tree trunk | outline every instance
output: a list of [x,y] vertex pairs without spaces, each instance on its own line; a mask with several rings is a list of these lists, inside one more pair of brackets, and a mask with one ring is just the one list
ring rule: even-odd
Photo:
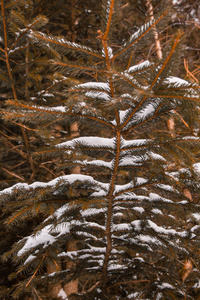
[[[153,29],[155,42],[157,56],[159,60],[161,60],[163,55],[162,54],[162,50],[159,38],[157,28],[156,30],[156,26],[155,25]],[[153,7],[151,3],[151,0],[147,0],[146,3],[147,8],[149,17],[150,17],[151,22],[152,21],[154,20]]]
[[[58,294],[62,287],[60,282],[53,284],[49,287],[49,299],[58,298]],[[60,261],[56,261],[55,263],[51,263],[47,264],[47,273],[50,274],[54,272],[59,272],[57,271],[61,270],[61,265]]]
[[[64,287],[64,290],[67,295],[68,296],[73,293],[77,293],[78,291],[78,279],[68,282]],[[80,137],[79,136],[79,127],[77,121],[70,126],[71,139],[72,138]],[[77,247],[75,242],[74,241],[70,241],[67,246],[67,251],[77,251]],[[72,168],[71,173],[74,174],[79,174],[81,173],[81,169],[80,166],[76,166]],[[69,269],[73,267],[75,263],[71,262],[67,262],[66,265],[66,269]]]

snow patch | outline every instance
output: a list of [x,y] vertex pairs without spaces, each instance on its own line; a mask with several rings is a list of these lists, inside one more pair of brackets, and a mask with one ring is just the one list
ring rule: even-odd
[[139,220],[133,220],[135,221],[131,222],[131,224],[134,228],[135,231],[140,231],[141,229],[141,221]]
[[48,225],[41,230],[40,231],[37,235],[32,234],[32,235],[24,239],[25,240],[26,240],[25,244],[19,251],[17,255],[20,256],[21,256],[26,252],[35,247],[41,244],[43,244],[43,246],[44,248],[51,244],[55,242],[56,239],[50,234],[51,228],[52,230],[52,225]]
[[140,71],[144,69],[145,68],[147,68],[151,66],[153,64],[148,61],[150,60],[147,60],[137,65],[132,66],[126,71],[129,73],[139,72]]
[[152,209],[151,212],[155,214],[161,214],[162,216],[162,211],[156,208],[154,209]]
[[144,211],[145,210],[141,207],[135,207],[132,209],[142,214]]
[[200,176],[200,163],[195,163],[197,164],[193,164],[193,168],[195,173],[196,173],[197,176]]
[[56,145],[57,148],[73,148],[78,144],[80,144],[93,147],[93,148],[97,147],[97,148],[99,147],[103,149],[105,147],[109,147],[110,149],[114,149],[115,145],[115,138],[104,138],[96,136],[90,136],[86,137],[82,137],[73,139],[66,142],[61,143]]
[[61,289],[58,294],[57,296],[63,299],[64,300],[68,300],[68,298],[64,290],[62,289]]
[[193,213],[192,216],[198,221],[200,221],[200,213]]
[[171,76],[167,78],[164,80],[165,85],[166,84],[172,84],[178,87],[182,86],[180,85],[185,85],[189,83],[189,82],[178,77]]
[[158,288],[163,289],[174,289],[176,288],[171,285],[171,284],[163,282],[162,284],[157,286]]

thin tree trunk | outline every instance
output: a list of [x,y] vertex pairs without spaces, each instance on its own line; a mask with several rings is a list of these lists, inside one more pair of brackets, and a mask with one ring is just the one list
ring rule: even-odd
[[167,121],[167,126],[170,134],[173,139],[175,136],[175,123],[174,118],[172,115]]
[[[53,286],[50,286],[48,294],[49,294],[49,299],[54,298],[58,298],[58,294],[62,287],[60,282],[56,283],[51,285]],[[53,263],[48,263],[46,267],[47,267],[47,274],[52,274],[50,273],[59,272],[57,271],[61,270],[61,265],[60,261],[56,261],[55,263],[51,262]]]
[[[64,290],[67,295],[68,296],[73,293],[77,293],[78,291],[78,279],[68,282],[64,287]],[[75,138],[80,136],[79,131],[79,126],[77,122],[74,122],[70,127],[71,138]],[[69,241],[67,247],[67,251],[77,251],[77,249],[76,242],[72,241]],[[71,173],[72,174],[79,174],[81,173],[81,169],[80,166],[76,166],[72,168]],[[71,269],[74,265],[74,263],[72,262],[67,262],[66,265],[66,269]]]
[[[163,56],[161,45],[159,38],[158,32],[156,26],[154,26],[153,30],[154,34],[155,44],[157,56],[159,60],[161,60]],[[171,136],[173,139],[175,136],[175,121],[173,116],[172,116],[168,119],[167,124],[167,126]],[[147,10],[151,21],[154,20],[153,6],[152,5],[151,0],[147,0],[146,3]]]
[[[75,6],[76,2],[75,0],[71,0],[71,26],[72,36],[72,40],[74,43],[76,39],[75,26]],[[78,291],[78,279],[68,282],[64,287],[64,290],[67,295],[68,296],[73,293],[77,293]],[[80,136],[78,122],[74,122],[70,127],[70,134],[71,138],[75,138]],[[77,251],[77,249],[76,242],[72,241],[69,241],[67,247],[67,251]],[[79,174],[81,173],[81,169],[80,166],[74,166],[71,171],[71,174]],[[71,269],[74,265],[74,263],[72,262],[67,262],[66,265],[66,269]]]
[[[162,50],[158,34],[158,32],[155,25],[153,29],[155,42],[157,56],[159,60],[161,60],[163,55],[162,54]],[[147,0],[146,3],[147,8],[149,17],[152,22],[154,19],[153,7],[151,3],[151,0]]]

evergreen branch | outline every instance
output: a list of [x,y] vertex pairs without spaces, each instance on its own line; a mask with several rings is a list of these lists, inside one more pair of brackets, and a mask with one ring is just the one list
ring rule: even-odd
[[122,191],[115,193],[115,197],[122,195],[125,193],[135,192],[134,191],[136,190],[147,187],[151,187],[157,185],[157,184],[161,184],[164,182],[155,181],[157,182],[150,183],[152,182],[148,183],[148,182],[143,184],[132,187],[133,188],[126,189]]
[[150,87],[151,90],[157,82],[163,71],[167,65],[173,54],[176,48],[179,43],[181,38],[183,35],[183,33],[179,32],[175,38],[173,45],[171,48],[169,53],[162,64],[162,66],[159,70],[152,83]]
[[8,116],[3,118],[6,120],[6,119],[10,121],[8,122],[10,122],[22,128],[23,129],[25,129],[31,131],[37,131],[39,130],[30,128],[23,124],[18,123],[12,120],[11,121],[11,117],[9,114]]
[[187,143],[190,142],[194,142],[195,139],[197,143],[200,143],[200,138],[192,137],[191,137],[186,139],[182,138],[176,138],[166,141],[161,140],[160,142],[156,142],[152,140],[148,145],[136,146],[128,147],[130,146],[121,149],[121,152],[124,152],[137,149],[148,149],[148,150],[152,148],[159,148],[157,149],[164,147],[168,147],[169,144],[175,144],[179,142],[183,142]]
[[35,206],[34,205],[30,205],[32,206],[29,206],[21,210],[16,214],[15,212],[14,215],[15,216],[10,217],[6,223],[6,225],[11,225],[11,223],[13,223],[18,217],[23,216],[23,214],[29,211],[31,207]]
[[111,24],[112,16],[114,8],[114,3],[115,1],[113,0],[111,0],[107,3],[109,3],[109,9],[107,6],[107,10],[109,10],[109,13],[107,19],[107,23],[105,33],[103,35],[102,39],[105,40],[106,40],[109,33],[110,28]]
[[21,180],[21,181],[25,181],[24,177],[22,177],[18,175],[12,171],[10,171],[3,167],[1,167],[1,169],[8,173],[8,174]]
[[22,14],[18,12],[13,10],[11,13],[12,19],[16,18],[19,22],[19,19],[21,23],[26,27],[27,27],[27,23],[25,18]]
[[152,120],[156,117],[159,117],[163,115],[167,115],[165,114],[168,113],[172,111],[171,107],[168,109],[167,109],[163,112],[158,113],[158,111],[164,104],[162,103],[157,109],[153,115],[148,117],[144,120],[135,125],[129,125],[130,127],[123,130],[124,134],[126,135],[131,132],[130,131],[134,130],[138,127],[142,126],[143,125],[151,120]]
[[[152,29],[154,28],[156,24],[160,22],[163,17],[167,14],[167,11],[165,11],[158,19],[153,22],[152,21],[144,25],[144,30],[140,29],[138,33],[136,33],[136,37],[133,42],[128,43],[128,45],[125,44],[125,45],[121,51],[114,55],[111,59],[113,61],[117,57],[126,51],[139,41],[142,38]],[[137,38],[137,34],[139,35]],[[134,38],[134,35],[133,36]]]
[[125,72],[131,74],[131,76],[141,74],[139,73],[145,72],[151,70],[151,69],[156,67],[159,64],[151,63],[147,60],[145,61],[144,61],[134,66],[128,67]]
[[195,97],[190,96],[192,97],[190,97],[181,95],[173,94],[171,94],[167,95],[163,94],[158,95],[160,94],[154,94],[154,96],[152,96],[152,98],[156,96],[156,97],[165,98],[172,98],[176,99],[189,100],[197,102],[199,102],[200,100],[199,96]]
[[11,148],[11,149],[20,154],[21,157],[26,160],[27,158],[26,154],[22,151],[17,148],[14,144],[7,139],[3,138],[5,142],[5,144],[6,144],[12,147]]
[[20,31],[20,35],[19,36],[11,46],[9,49],[10,52],[25,34],[26,35],[30,32],[32,32],[32,28],[38,24],[40,24],[42,19],[43,21],[47,22],[47,19],[43,16],[38,16],[31,24],[27,24],[27,28],[24,29]]
[[173,110],[173,111],[178,117],[187,128],[190,129],[189,125],[188,124],[183,118],[177,111],[178,110]]
[[117,76],[121,78],[133,87],[139,91],[141,91],[141,93],[145,92],[141,85],[138,83],[137,83],[136,79],[135,79],[131,76],[130,75],[125,73],[126,72],[122,73],[121,73],[114,71],[110,73],[112,73],[115,76]]
[[129,122],[134,115],[138,109],[139,108],[140,108],[143,103],[144,103],[147,98],[146,94],[143,98],[136,106],[133,110],[131,114],[129,116],[121,126],[121,131],[124,127],[125,129],[125,127]]
[[13,54],[26,49],[30,46],[26,45],[21,47],[17,47],[13,50],[11,50],[9,49],[8,53],[9,57],[11,55],[13,55]]
[[[79,113],[77,113],[69,111],[64,112],[62,108],[61,110],[60,107],[49,107],[45,108],[45,107],[32,106],[27,104],[23,104],[18,102],[17,104],[10,100],[8,100],[7,103],[9,105],[13,105],[13,104],[24,109],[30,110],[32,112],[34,111],[48,113],[54,115],[64,115],[75,116],[98,122],[111,128],[114,130],[116,129],[116,126],[111,123],[108,122],[108,121],[95,117],[92,116]],[[25,128],[29,130],[30,129],[29,128],[25,126]],[[22,127],[24,126],[23,124]],[[30,130],[34,130],[32,129],[31,129]]]
[[16,0],[16,1],[9,3],[11,4],[5,5],[5,8],[7,9],[12,6],[18,3],[19,2],[21,2],[21,0]]
[[187,92],[187,89],[191,94],[191,90],[195,90],[194,91],[197,89],[200,89],[200,86],[195,83],[192,83],[192,85],[189,81],[188,83],[184,83],[186,84],[181,86],[179,85],[180,86],[174,85],[176,86],[172,87],[171,84],[169,84],[169,88],[167,87],[164,88],[164,91],[170,92],[171,91],[175,91],[179,92],[183,90],[183,92]]
[[52,64],[54,66],[68,67],[81,69],[82,70],[86,70],[95,72],[99,71],[97,72],[105,72],[105,70],[101,69],[103,70],[100,70],[94,67],[85,66],[72,64],[72,63],[61,62],[59,61],[60,62],[53,61]]
[[26,285],[26,288],[34,278],[37,273],[39,269],[42,264],[43,260],[44,260],[46,255],[44,253],[42,257],[42,258],[39,264],[38,265],[38,266],[34,273]]
[[179,149],[184,153],[185,153],[186,156],[190,159],[192,163],[196,163],[195,162],[194,158],[190,157],[192,156],[188,154],[190,153],[187,152],[181,147],[175,144],[175,147]]
[[139,283],[148,282],[152,282],[149,280],[132,280],[130,281],[123,281],[114,283],[112,286],[119,285],[127,285],[131,284],[132,285],[134,283]]
[[31,30],[30,31],[28,35],[30,38],[35,39],[39,41],[43,41],[47,43],[51,43],[58,46],[62,46],[70,49],[76,51],[82,52],[95,57],[102,59],[102,56],[93,50],[92,48],[84,46],[81,45],[73,42],[67,41],[66,39],[62,38],[54,37],[50,35],[47,35],[39,31],[35,32]]
[[179,165],[181,165],[181,161],[179,157],[173,150],[173,149],[170,148],[168,144],[166,144],[164,145],[167,150],[168,148],[168,151],[172,153],[174,157],[176,157],[177,160]]

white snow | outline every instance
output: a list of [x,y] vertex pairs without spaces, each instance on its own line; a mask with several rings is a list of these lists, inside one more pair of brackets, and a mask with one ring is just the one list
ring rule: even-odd
[[156,208],[154,209],[152,209],[151,212],[155,214],[161,214],[162,215],[163,214],[162,211]]
[[141,229],[141,220],[135,220],[131,222],[131,224],[134,228],[136,231],[140,231]]
[[171,285],[171,284],[164,282],[162,284],[157,286],[158,288],[163,289],[174,289],[176,288]]
[[134,207],[133,210],[134,210],[141,213],[141,215],[144,211],[145,210],[141,207]]
[[21,256],[26,252],[35,247],[41,244],[43,244],[43,246],[44,248],[50,244],[54,243],[56,239],[50,234],[51,228],[52,230],[52,225],[47,225],[49,226],[45,226],[42,230],[41,228],[40,232],[35,235],[33,234],[23,239],[26,241],[24,245],[19,251],[17,255],[20,256]]
[[145,68],[147,68],[151,66],[153,64],[151,63],[147,60],[137,65],[132,66],[126,71],[129,73],[139,72],[140,71],[144,69]]
[[175,191],[174,187],[171,186],[166,184],[156,184],[156,186],[167,191],[174,192]]
[[100,209],[95,208],[92,208],[88,209],[81,211],[81,215],[84,217],[92,216],[97,215],[101,213],[105,213],[106,209],[107,208],[98,208]]
[[139,257],[135,257],[134,260],[137,260],[141,262],[145,262],[143,258]]
[[[64,106],[48,107],[42,106],[34,106],[31,108],[35,109],[33,108],[38,109],[44,111],[48,111],[53,112],[53,111],[57,112],[61,112],[62,113],[66,112],[66,107]],[[45,98],[44,100],[46,101]]]
[[108,93],[104,92],[94,91],[88,91],[90,92],[86,92],[85,95],[86,97],[94,99],[98,99],[104,101],[109,101],[111,98]]
[[123,140],[122,139],[123,143],[122,149],[129,147],[139,147],[141,146],[148,145],[154,140],[148,139],[135,139],[133,140]]
[[75,86],[75,87],[72,88],[72,90],[79,89],[87,90],[88,91],[90,89],[95,90],[110,92],[110,88],[108,83],[100,82],[88,82],[86,83],[80,84]]
[[182,85],[188,84],[189,82],[178,77],[171,76],[167,78],[164,80],[164,83],[168,84],[172,84],[178,87],[180,87]]
[[44,91],[46,90],[43,90],[37,93],[39,97],[41,94],[41,96],[48,97],[54,97],[54,94],[46,92]]
[[[132,43],[140,36],[142,32],[146,31],[148,27],[149,28],[155,21],[156,20],[153,20],[148,22],[142,26],[140,26],[142,27],[130,36],[128,45]],[[127,43],[125,43],[124,46],[125,48],[127,45]]]
[[0,195],[13,193],[11,192],[15,191],[13,190],[24,189],[28,190],[40,188],[55,187],[58,183],[65,182],[69,184],[71,184],[79,180],[82,181],[88,181],[91,183],[98,183],[90,176],[79,174],[69,174],[71,175],[66,175],[58,177],[46,183],[44,182],[35,182],[29,185],[25,183],[19,183],[11,187],[5,189],[0,192]]
[[29,256],[24,263],[24,265],[25,265],[30,262],[37,257],[31,254],[30,256],[29,254]]
[[51,218],[54,218],[59,219],[66,211],[70,209],[70,207],[68,203],[64,205],[55,211],[50,217],[45,220],[46,221]]
[[142,295],[142,293],[136,292],[135,293],[129,294],[127,297],[127,299],[138,299],[135,297],[138,297]]
[[192,216],[198,221],[200,221],[200,213],[193,213]]
[[172,4],[173,2],[173,5],[178,5],[183,1],[181,0],[173,0]]
[[198,282],[194,284],[193,288],[200,288],[200,279],[198,279]]
[[123,124],[123,122],[125,119],[126,113],[127,115],[128,110],[120,110],[119,112],[120,124]]
[[148,155],[154,160],[163,161],[161,162],[166,162],[166,159],[162,156],[157,153],[151,152],[153,151],[148,151],[147,154]]
[[185,237],[186,233],[186,231],[180,232],[175,231],[177,230],[171,229],[167,229],[163,227],[157,225],[157,224],[150,220],[147,220],[148,226],[154,230],[156,232],[161,234],[170,235],[176,235],[180,236]]
[[193,164],[193,169],[197,176],[200,176],[200,163],[195,163],[197,164]]
[[144,160],[144,158],[140,156],[133,156],[133,155],[129,157],[125,157],[121,159],[119,165],[120,167],[125,166],[137,166],[137,165],[142,163]]
[[114,168],[113,167],[113,161],[108,162],[101,160],[97,160],[89,161],[85,160],[83,161],[75,161],[75,162],[80,164],[82,165],[91,166],[102,167],[110,169]]
[[141,121],[147,118],[148,117],[152,116],[154,114],[155,110],[154,104],[150,103],[146,105],[147,106],[143,108],[134,114],[133,120],[139,122],[137,121]]
[[108,271],[120,269],[118,270],[123,270],[121,269],[125,270],[127,267],[124,266],[126,265],[114,264],[110,264],[108,267]]
[[81,137],[71,140],[56,145],[56,147],[61,148],[73,148],[79,143],[85,145],[90,146],[94,148],[100,148],[109,147],[110,149],[114,149],[115,145],[115,138],[104,138],[96,136],[89,136],[87,137]]
[[[108,56],[110,60],[113,56],[113,52],[111,47],[107,47],[108,55]],[[105,57],[105,51],[106,50],[102,49],[102,56]]]
[[156,300],[160,300],[163,299],[163,293],[158,293],[156,299]]
[[68,298],[64,290],[63,291],[63,287],[59,292],[57,296],[63,299],[64,300],[68,300]]
[[137,239],[141,241],[142,242],[150,244],[155,244],[162,245],[162,243],[156,238],[148,235],[140,234],[137,236]]
[[116,193],[125,192],[127,190],[128,190],[134,187],[133,181],[130,182],[124,185],[116,185],[115,188],[115,195]]
[[120,223],[122,224],[117,224],[112,226],[112,230],[113,232],[120,231],[124,231],[132,229],[131,228],[130,224],[124,223]]

